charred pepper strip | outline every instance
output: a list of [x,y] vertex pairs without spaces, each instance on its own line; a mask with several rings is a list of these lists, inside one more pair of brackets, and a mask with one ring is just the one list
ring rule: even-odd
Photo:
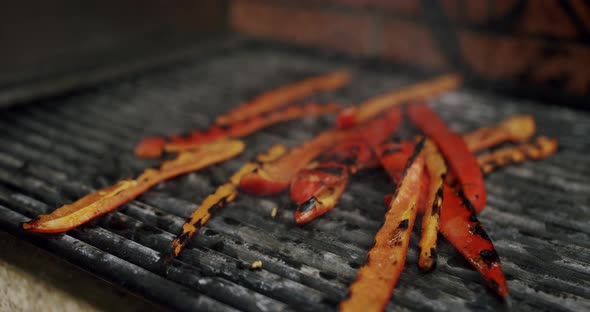
[[341,111],[337,118],[336,124],[340,128],[348,128],[362,123],[368,120],[380,112],[390,107],[399,105],[410,100],[424,99],[444,92],[458,88],[461,83],[461,76],[454,74],[449,74],[431,80],[425,81],[403,88],[394,90],[379,96],[371,98],[366,101],[361,105],[357,107],[350,107]]
[[100,190],[85,196],[74,203],[62,206],[48,215],[41,215],[35,219],[23,224],[24,229],[32,232],[55,233],[67,231],[87,222],[101,215],[111,211],[132,200],[159,182],[169,179],[182,174],[198,170],[234,157],[243,151],[244,145],[241,141],[233,140],[225,140],[205,145],[194,151],[181,153],[175,159],[163,162],[159,169],[148,168],[136,179],[123,180],[112,186]]
[[493,126],[481,128],[463,136],[463,138],[470,151],[478,151],[506,142],[512,142],[514,143],[523,142],[530,139],[535,134],[535,122],[533,117],[529,115],[517,115],[508,118]]
[[373,147],[388,138],[397,128],[401,120],[401,112],[398,107],[388,110],[385,116],[373,122],[359,128],[357,133],[353,132],[317,158],[315,168],[300,171],[291,184],[291,199],[299,204],[295,214],[295,220],[297,224],[302,225],[324,214],[333,208],[338,202],[348,183],[350,175],[355,174],[357,170],[376,165],[378,160],[373,151]]
[[296,177],[291,184],[291,199],[299,204],[295,212],[295,221],[299,226],[307,223],[331,210],[338,202],[348,184],[350,176],[363,167],[372,165],[376,159],[373,154],[371,147],[363,139],[351,139],[349,140],[344,140],[319,157],[318,163],[314,168],[301,171]]
[[436,114],[430,107],[424,104],[413,104],[408,107],[408,115],[411,121],[427,136],[434,141],[444,156],[452,172],[459,181],[465,195],[474,206],[478,212],[484,208],[486,203],[486,192],[482,174],[476,159],[474,155],[470,152],[462,136],[450,130],[447,126]]
[[476,212],[469,202],[456,193],[449,187],[445,185],[444,190],[444,199],[440,219],[440,232],[469,262],[482,276],[490,288],[501,297],[505,297],[508,292],[507,286],[498,255],[494,247],[492,242],[479,221],[476,216]]
[[240,183],[240,188],[249,193],[257,195],[270,195],[278,193],[286,189],[297,174],[302,170],[316,157],[324,151],[343,139],[351,135],[366,133],[370,133],[375,135],[362,136],[367,140],[368,144],[376,144],[380,143],[378,133],[383,132],[390,133],[387,129],[397,125],[392,122],[400,115],[392,110],[386,114],[356,128],[345,130],[332,129],[322,133],[301,145],[290,150],[287,154],[273,162],[264,165],[258,170],[243,177]]
[[369,250],[366,264],[358,270],[356,280],[349,286],[349,297],[342,302],[338,308],[342,311],[383,311],[392,293],[394,287],[404,266],[409,242],[417,211],[417,205],[419,194],[414,191],[420,187],[420,179],[424,166],[424,160],[421,151],[422,143],[418,143],[414,152],[407,165],[402,178],[396,190],[394,198],[385,216],[385,222],[376,235],[374,246]]
[[401,179],[404,168],[415,147],[414,144],[408,141],[403,141],[399,143],[388,142],[379,146],[377,150],[381,163],[384,169],[390,176],[395,183],[398,183]]
[[254,162],[248,162],[232,175],[228,182],[218,187],[214,193],[206,197],[196,210],[194,211],[183,225],[181,234],[176,237],[172,243],[172,254],[168,256],[168,260],[178,256],[186,244],[189,242],[190,238],[200,230],[212,216],[213,212],[218,209],[223,207],[234,200],[238,193],[238,185],[240,180],[244,175],[253,171],[263,163],[271,161],[281,156],[286,152],[286,148],[282,145],[274,145],[269,150],[264,153],[259,155]]
[[419,258],[418,265],[421,270],[425,272],[431,270],[436,262],[436,250],[440,211],[443,203],[443,186],[447,169],[443,158],[436,146],[432,141],[426,140],[424,149],[425,163],[429,178],[429,183],[425,205],[425,209],[422,220],[422,230],[419,245]]
[[344,171],[345,173],[336,181],[328,185],[327,184],[323,185],[317,190],[316,190],[312,196],[298,206],[294,216],[296,224],[301,225],[305,224],[326,213],[332,209],[337,203],[348,185],[350,175]]
[[186,137],[174,136],[168,139],[161,137],[150,137],[143,140],[135,147],[135,154],[139,157],[147,158],[160,157],[164,151],[171,152],[179,152],[184,150],[193,149],[203,144],[225,138],[235,138],[245,136],[255,132],[263,128],[277,123],[304,117],[309,116],[315,116],[335,112],[339,110],[339,106],[333,103],[324,105],[312,103],[303,106],[297,105],[291,105],[279,110],[251,117],[245,120],[237,121],[233,124],[225,126],[213,126],[207,130],[201,131],[194,131]]
[[529,160],[538,160],[549,156],[553,154],[557,151],[558,143],[556,139],[540,136],[534,142],[519,144],[521,145],[507,147],[498,149],[485,154],[480,155],[477,159],[483,173],[488,174],[497,169],[512,164],[520,163]]
[[307,97],[317,92],[330,91],[338,89],[343,87],[350,83],[352,76],[350,71],[342,70],[311,77],[295,83],[262,93],[253,99],[236,107],[225,114],[217,117],[216,123],[220,125],[229,125],[237,122],[242,121],[263,113],[274,110],[276,108]]
[[312,160],[323,151],[328,148],[336,141],[344,135],[343,132],[332,130],[324,132],[303,144],[292,149],[278,159],[263,165],[255,171],[245,175],[241,180],[239,185],[240,189],[248,193],[259,195],[270,195],[278,193],[286,189],[294,176],[308,164]]
[[[439,226],[438,230],[469,262],[482,276],[488,285],[496,292],[503,296],[507,293],[506,283],[499,262],[493,260],[491,256],[496,254],[492,244],[483,228],[475,216],[475,210],[466,200],[462,200],[448,185],[444,184],[442,197],[442,209],[440,209]],[[400,162],[408,157],[405,149],[399,149],[397,153],[402,155],[389,154],[389,157],[386,153],[381,159],[384,166],[393,170],[392,172],[387,171],[394,179],[399,173]],[[392,204],[389,196],[385,201],[388,206]],[[482,266],[485,261],[489,262],[490,266]],[[421,245],[420,257],[425,248]],[[388,143],[389,146],[395,146],[395,144]],[[383,150],[385,145],[379,149]],[[405,144],[411,146],[409,142]],[[465,216],[468,212],[472,213]],[[427,212],[424,217],[428,216]]]

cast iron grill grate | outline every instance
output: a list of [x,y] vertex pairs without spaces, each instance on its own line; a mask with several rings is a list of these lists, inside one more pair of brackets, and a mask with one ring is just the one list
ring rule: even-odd
[[[181,132],[210,123],[215,115],[261,91],[315,73],[348,66],[356,71],[352,88],[315,98],[352,104],[370,96],[414,81],[403,75],[375,71],[361,65],[273,47],[245,46],[233,52],[210,56],[81,93],[4,111],[0,119],[0,228],[28,240],[112,282],[166,306],[182,310],[217,310],[221,311],[334,310],[356,273],[383,219],[382,197],[394,187],[380,171],[367,171],[356,177],[337,209],[301,229],[293,223],[287,195],[262,198],[240,195],[237,201],[219,212],[191,242],[178,260],[165,269],[158,262],[160,252],[166,250],[182,224],[197,204],[245,161],[276,143],[296,145],[331,125],[331,118],[305,119],[275,126],[248,138],[246,153],[234,160],[160,184],[136,200],[86,226],[61,235],[38,235],[21,232],[19,222],[46,212],[125,177],[132,176],[157,161],[140,161],[133,156],[134,144],[145,135]],[[514,309],[534,311],[581,310],[590,308],[590,232],[589,221],[590,204],[590,114],[472,91],[459,90],[432,101],[437,111],[457,130],[466,131],[501,120],[505,116],[519,112],[532,113],[537,119],[539,132],[560,139],[560,153],[546,160],[506,169],[488,176],[489,204],[480,217],[498,249],[508,280]],[[478,276],[446,242],[441,243],[437,270],[429,274],[421,274],[416,267],[417,239],[413,236],[405,270],[393,294],[389,310],[496,310],[503,305],[486,290]],[[263,270],[249,271],[250,262],[262,260]],[[271,218],[272,208],[279,207],[278,217]]]

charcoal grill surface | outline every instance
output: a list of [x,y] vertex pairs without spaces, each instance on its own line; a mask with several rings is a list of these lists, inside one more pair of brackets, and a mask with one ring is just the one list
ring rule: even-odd
[[[344,67],[353,69],[355,78],[351,87],[333,94],[317,96],[316,100],[334,100],[351,105],[368,97],[416,81],[395,71],[377,70],[360,64],[271,46],[244,44],[241,48],[212,55],[77,94],[2,111],[0,119],[0,228],[38,245],[103,278],[161,304],[180,310],[205,310],[220,311],[335,310],[372,243],[372,238],[384,219],[383,196],[394,188],[385,175],[377,170],[364,172],[355,178],[336,209],[305,227],[294,226],[287,195],[261,198],[243,195],[217,214],[191,242],[177,261],[165,268],[158,263],[159,253],[166,250],[184,221],[199,202],[243,163],[277,142],[294,146],[330,126],[332,117],[294,121],[272,127],[247,138],[248,149],[236,159],[162,183],[119,210],[63,235],[31,235],[20,230],[20,223],[40,213],[46,213],[89,192],[133,175],[158,162],[135,159],[132,147],[145,135],[175,133],[209,125],[216,115],[262,91],[313,74]],[[485,179],[490,201],[480,218],[498,249],[510,287],[512,309],[527,311],[577,311],[590,309],[590,194],[590,114],[470,90],[460,89],[429,102],[457,131],[464,132],[496,122],[514,113],[533,113],[538,123],[538,132],[560,139],[560,151],[551,158],[501,170]],[[423,274],[416,268],[417,235],[413,236],[405,268],[387,310],[405,311],[424,310],[497,310],[506,306],[487,291],[480,278],[447,242],[440,242],[439,263],[433,273]],[[251,261],[262,260],[264,269],[254,272],[247,268]],[[279,207],[278,216],[271,218],[271,209]]]

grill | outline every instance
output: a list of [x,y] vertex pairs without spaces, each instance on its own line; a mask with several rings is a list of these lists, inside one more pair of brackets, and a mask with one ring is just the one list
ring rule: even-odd
[[[343,67],[353,68],[355,79],[351,88],[314,98],[351,104],[394,87],[411,84],[417,78],[352,59],[345,59],[243,39],[229,52],[211,47],[188,61],[73,94],[5,110],[0,118],[0,228],[35,244],[111,282],[165,306],[179,310],[222,311],[335,310],[363,261],[384,216],[383,196],[394,188],[385,174],[375,169],[357,175],[335,210],[302,228],[294,224],[287,194],[262,198],[241,194],[236,201],[223,209],[207,224],[172,265],[166,267],[157,262],[195,206],[245,162],[277,142],[295,146],[330,126],[334,117],[309,118],[277,125],[246,138],[248,149],[236,159],[160,184],[134,201],[82,227],[60,235],[40,235],[22,232],[20,223],[124,178],[158,162],[135,159],[132,148],[139,139],[150,134],[178,133],[210,124],[216,115],[266,89],[317,73]],[[535,311],[562,311],[590,309],[590,219],[590,159],[590,115],[586,113],[524,101],[463,88],[431,101],[435,109],[458,131],[464,132],[499,121],[510,114],[531,113],[537,118],[538,132],[559,138],[561,151],[549,159],[501,170],[486,179],[490,203],[480,217],[498,249],[509,284],[513,309]],[[417,268],[417,235],[413,236],[405,268],[387,310],[495,310],[505,305],[487,291],[479,276],[446,241],[440,243],[438,267],[430,274],[421,274]],[[263,270],[253,271],[247,268],[253,261],[262,260]],[[277,217],[271,217],[272,208],[279,207]],[[218,43],[236,39],[220,38]]]

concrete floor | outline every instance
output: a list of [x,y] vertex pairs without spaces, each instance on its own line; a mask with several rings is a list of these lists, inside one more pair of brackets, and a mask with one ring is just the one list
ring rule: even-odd
[[56,311],[73,312],[82,311],[86,312],[105,311],[164,311],[163,309],[126,292],[28,243],[22,241],[0,230],[0,312],[9,311]]

